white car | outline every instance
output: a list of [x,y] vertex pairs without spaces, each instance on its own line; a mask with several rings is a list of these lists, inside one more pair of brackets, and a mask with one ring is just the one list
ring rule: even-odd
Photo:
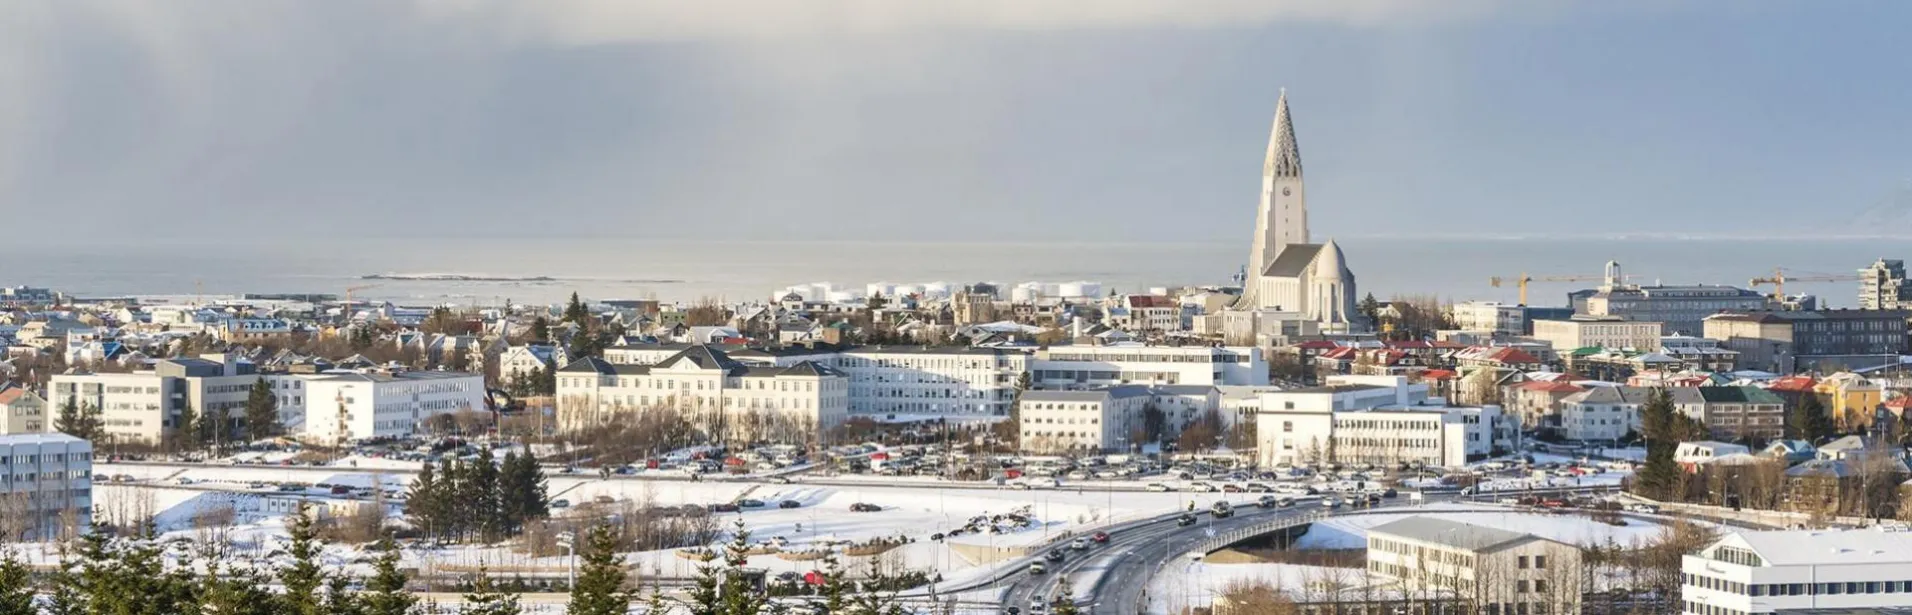
[[1170,486],[1160,483],[1150,483],[1145,488],[1146,491],[1155,492],[1169,492],[1174,490]]
[[1196,492],[1215,492],[1219,490],[1214,485],[1203,482],[1196,482],[1189,485],[1190,490]]
[[1075,538],[1071,544],[1071,548],[1075,550],[1085,550],[1089,548],[1091,544],[1088,538]]

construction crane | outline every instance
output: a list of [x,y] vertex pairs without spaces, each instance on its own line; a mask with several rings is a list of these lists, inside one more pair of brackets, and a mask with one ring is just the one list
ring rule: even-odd
[[1784,301],[1786,297],[1784,290],[1784,285],[1789,282],[1824,282],[1857,281],[1861,280],[1862,276],[1855,274],[1830,274],[1807,272],[1789,273],[1785,268],[1775,268],[1772,277],[1760,277],[1752,278],[1748,285],[1754,287],[1769,284],[1775,288],[1772,297],[1775,301]]
[[[1517,285],[1519,293],[1519,305],[1524,306],[1528,305],[1528,286],[1530,282],[1569,282],[1604,281],[1608,277],[1604,275],[1569,275],[1533,276],[1523,273],[1517,276],[1505,277],[1498,276],[1490,277],[1490,285],[1497,288],[1509,283]],[[1631,275],[1620,275],[1622,281]]]
[[380,287],[382,284],[364,284],[366,285],[351,286],[344,289],[344,304],[342,308],[342,320],[349,321],[352,314],[353,307],[352,294],[357,291],[366,290]]

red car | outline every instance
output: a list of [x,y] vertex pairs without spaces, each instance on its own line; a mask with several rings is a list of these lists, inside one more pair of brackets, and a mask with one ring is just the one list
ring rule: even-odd
[[1565,500],[1557,498],[1548,498],[1540,501],[1540,506],[1551,508],[1563,508],[1567,506],[1567,502]]
[[1104,532],[1097,532],[1091,536],[1091,541],[1098,543],[1107,543],[1110,537],[1108,533]]

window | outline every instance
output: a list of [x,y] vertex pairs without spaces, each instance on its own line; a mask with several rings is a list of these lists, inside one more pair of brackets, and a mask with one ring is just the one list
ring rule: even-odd
[[1529,556],[1519,556],[1517,559],[1517,569],[1529,569]]
[[1529,590],[1529,582],[1525,580],[1519,580],[1516,584],[1516,593],[1527,593]]
[[1538,569],[1546,569],[1546,555],[1536,555],[1534,558],[1534,567]]

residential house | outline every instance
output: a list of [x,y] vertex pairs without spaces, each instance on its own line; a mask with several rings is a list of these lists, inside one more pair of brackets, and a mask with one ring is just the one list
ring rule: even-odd
[[1682,442],[1676,449],[1674,456],[1674,461],[1690,472],[1694,471],[1697,465],[1704,463],[1712,459],[1737,454],[1750,454],[1750,449],[1743,445],[1713,441],[1697,441],[1695,442]]
[[1618,386],[1596,386],[1566,397],[1560,401],[1559,423],[1562,437],[1569,440],[1618,442],[1637,436],[1642,428],[1641,408],[1653,393],[1652,389]]
[[1667,389],[1677,410],[1707,427],[1714,437],[1733,439],[1749,438],[1759,441],[1781,438],[1784,434],[1786,420],[1784,400],[1757,386],[1699,386]]
[[30,390],[13,383],[0,384],[0,434],[13,434],[42,433],[50,431],[53,425],[53,417],[48,414],[48,409],[44,399]]

